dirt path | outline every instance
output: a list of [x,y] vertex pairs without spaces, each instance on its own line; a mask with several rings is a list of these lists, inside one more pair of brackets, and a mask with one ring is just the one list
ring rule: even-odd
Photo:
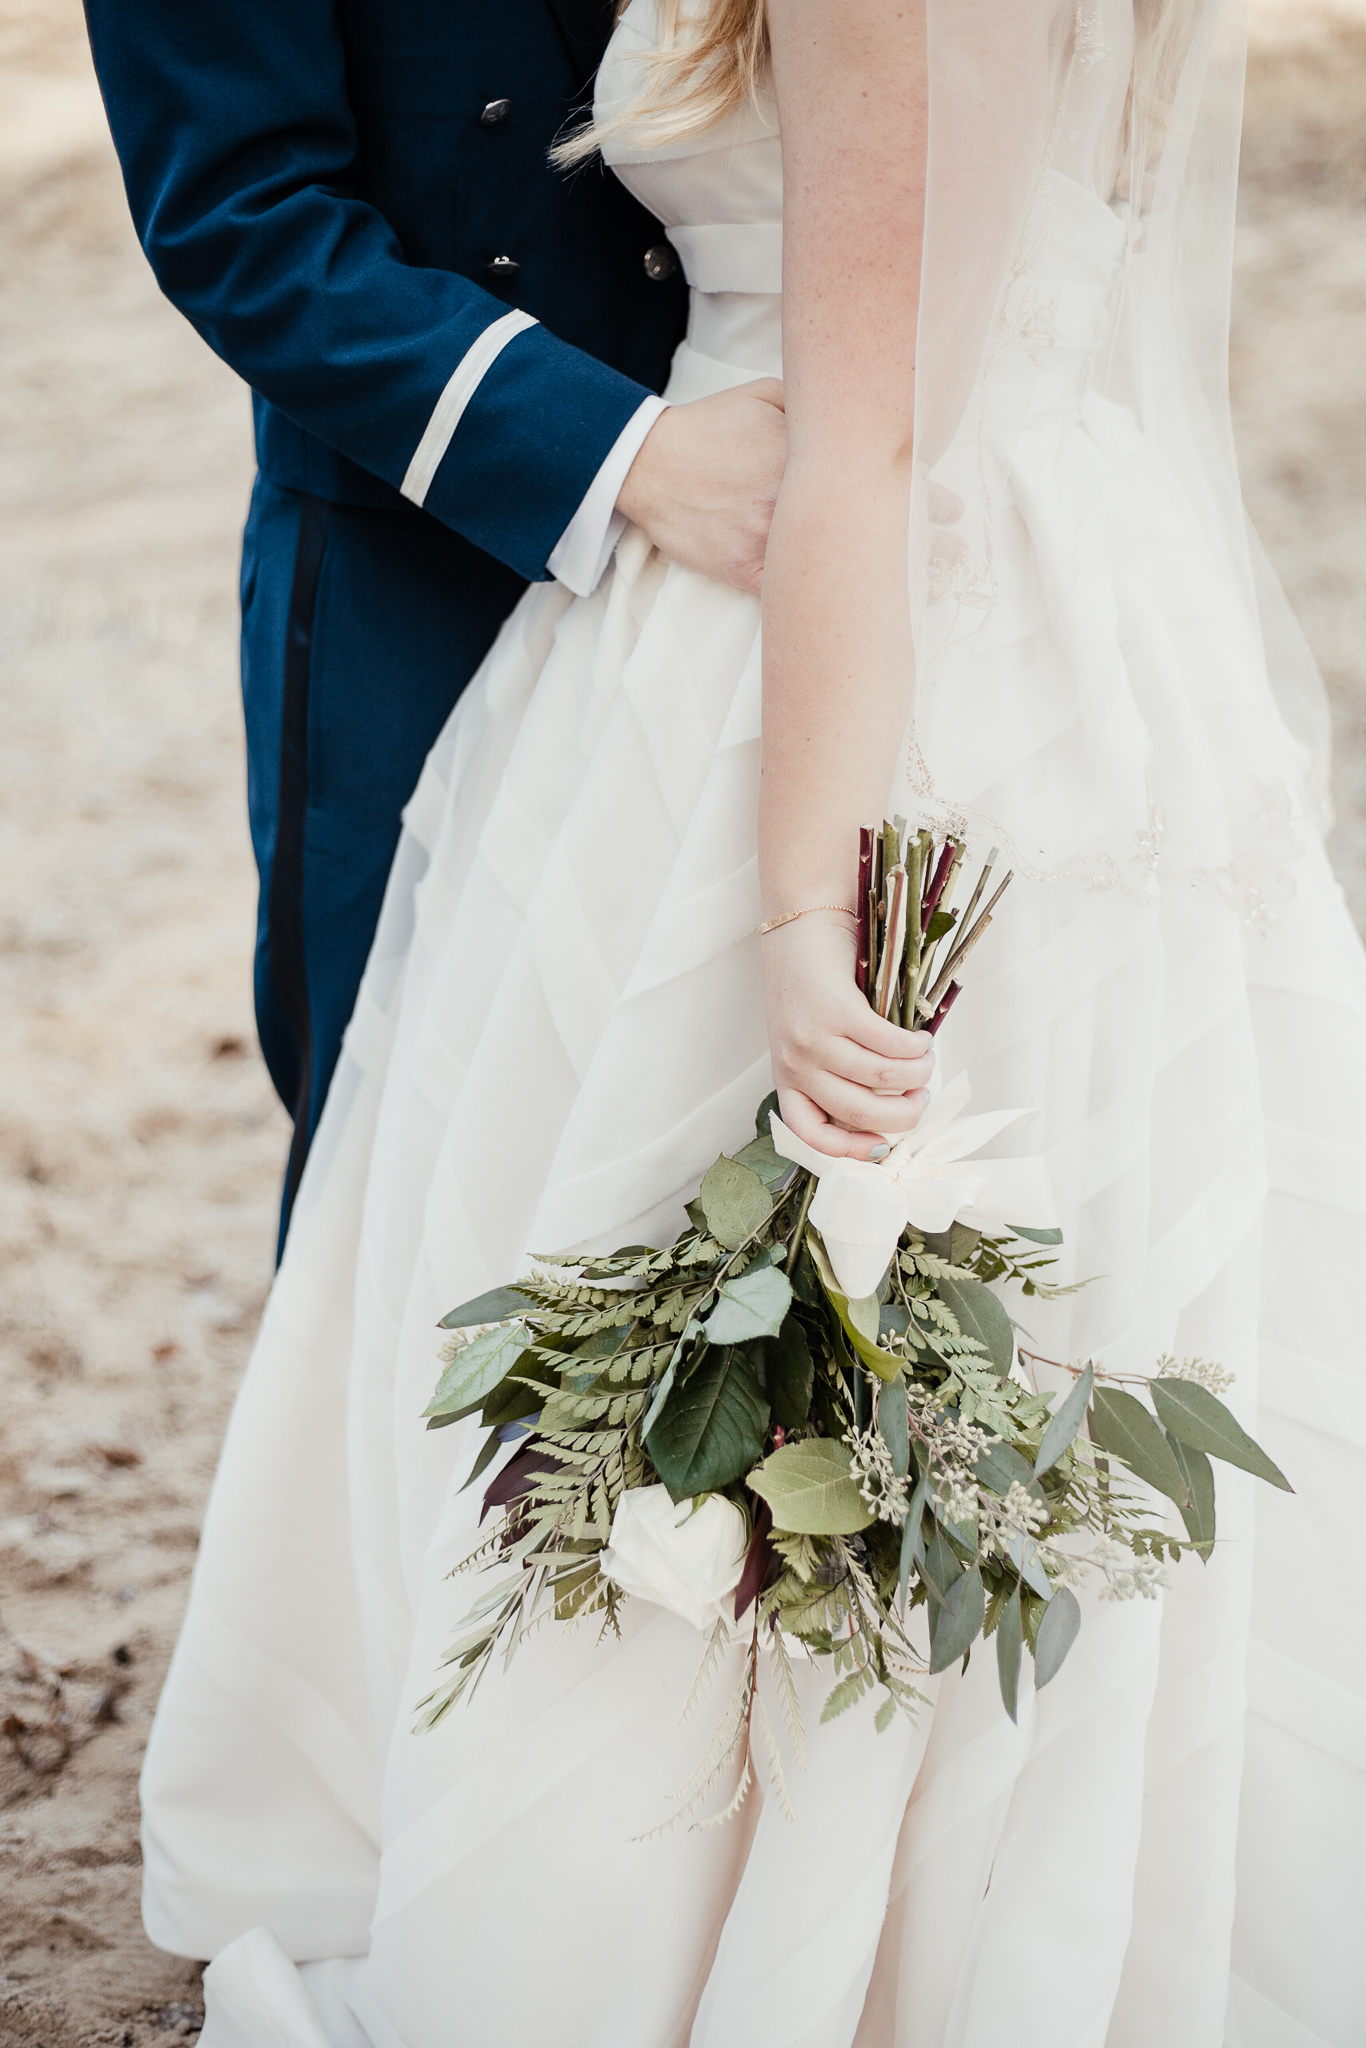
[[[181,1608],[215,1450],[267,1284],[285,1124],[255,1054],[248,998],[253,889],[244,818],[233,621],[236,544],[251,473],[246,394],[158,297],[132,240],[72,0],[0,0],[0,706],[5,744],[0,816],[0,1584],[0,2042],[6,2048],[147,2048],[197,2031],[197,1971],[147,1945],[137,1920],[136,1769]],[[1277,43],[1253,64],[1238,286],[1235,376],[1242,453],[1253,510],[1329,675],[1341,735],[1339,863],[1366,923],[1366,742],[1363,738],[1363,431],[1359,367],[1366,286],[1358,131],[1366,67],[1366,26]]]

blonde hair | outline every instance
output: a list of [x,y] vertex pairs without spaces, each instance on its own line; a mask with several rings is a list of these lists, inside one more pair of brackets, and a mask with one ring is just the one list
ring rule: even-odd
[[[657,0],[658,45],[640,61],[640,89],[628,105],[601,121],[595,120],[551,150],[551,161],[565,169],[592,157],[606,140],[627,136],[641,148],[664,147],[708,128],[746,99],[756,100],[770,51],[764,0],[706,0],[688,17],[686,34],[681,33],[685,0]],[[1134,0],[1135,59],[1123,127],[1122,158],[1136,136],[1158,146],[1170,123],[1181,72],[1191,44],[1200,0]]]
[[1199,0],[1133,0],[1134,26],[1134,56],[1128,96],[1121,129],[1120,160],[1151,171],[1173,124],[1176,101],[1184,66],[1191,50],[1200,11]]
[[712,126],[746,99],[756,100],[768,59],[769,43],[764,0],[709,0],[690,16],[682,34],[683,0],[657,0],[658,43],[640,63],[640,90],[626,107],[602,121],[595,121],[551,150],[551,161],[564,168],[586,160],[608,140],[627,135],[642,148],[661,148]]

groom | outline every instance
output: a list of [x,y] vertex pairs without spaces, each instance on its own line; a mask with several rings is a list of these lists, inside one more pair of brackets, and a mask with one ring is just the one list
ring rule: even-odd
[[676,560],[755,590],[786,446],[779,386],[769,383],[666,410],[658,397],[686,319],[686,286],[661,225],[596,163],[568,178],[549,168],[547,148],[585,109],[611,24],[610,0],[101,0],[85,0],[92,48],[137,230],[163,290],[253,390],[258,471],[243,545],[242,656],[251,830],[261,883],[254,987],[261,1044],[274,1083],[294,1118],[282,1231],[352,1009],[406,802],[429,747],[527,581],[555,576],[580,595],[594,589],[627,516]]

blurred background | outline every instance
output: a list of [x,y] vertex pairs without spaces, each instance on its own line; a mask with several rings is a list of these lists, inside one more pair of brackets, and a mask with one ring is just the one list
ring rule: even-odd
[[[0,0],[0,1122],[0,2041],[7,2048],[142,2048],[194,2035],[201,2019],[197,1969],[152,1950],[139,1932],[136,1770],[183,1601],[216,1448],[268,1283],[287,1126],[256,1053],[249,997],[255,887],[246,828],[235,640],[236,552],[252,471],[247,394],[158,295],[131,233],[74,0]],[[1248,505],[1327,677],[1336,731],[1334,858],[1359,924],[1366,928],[1366,404],[1363,400],[1366,0],[1254,0],[1234,307],[1233,394]]]

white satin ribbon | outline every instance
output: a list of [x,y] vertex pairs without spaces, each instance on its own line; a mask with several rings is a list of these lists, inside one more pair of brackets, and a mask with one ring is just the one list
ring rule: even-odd
[[803,1143],[773,1111],[769,1121],[777,1153],[815,1174],[820,1182],[810,1210],[841,1288],[852,1300],[875,1293],[905,1228],[942,1234],[956,1220],[985,1231],[1020,1224],[1032,1228],[1055,1228],[1056,1210],[1049,1173],[1043,1157],[962,1162],[1009,1125],[1034,1111],[1013,1109],[959,1118],[972,1093],[967,1075],[958,1076],[942,1090],[914,1130],[899,1140],[885,1161],[875,1162],[826,1156]]

